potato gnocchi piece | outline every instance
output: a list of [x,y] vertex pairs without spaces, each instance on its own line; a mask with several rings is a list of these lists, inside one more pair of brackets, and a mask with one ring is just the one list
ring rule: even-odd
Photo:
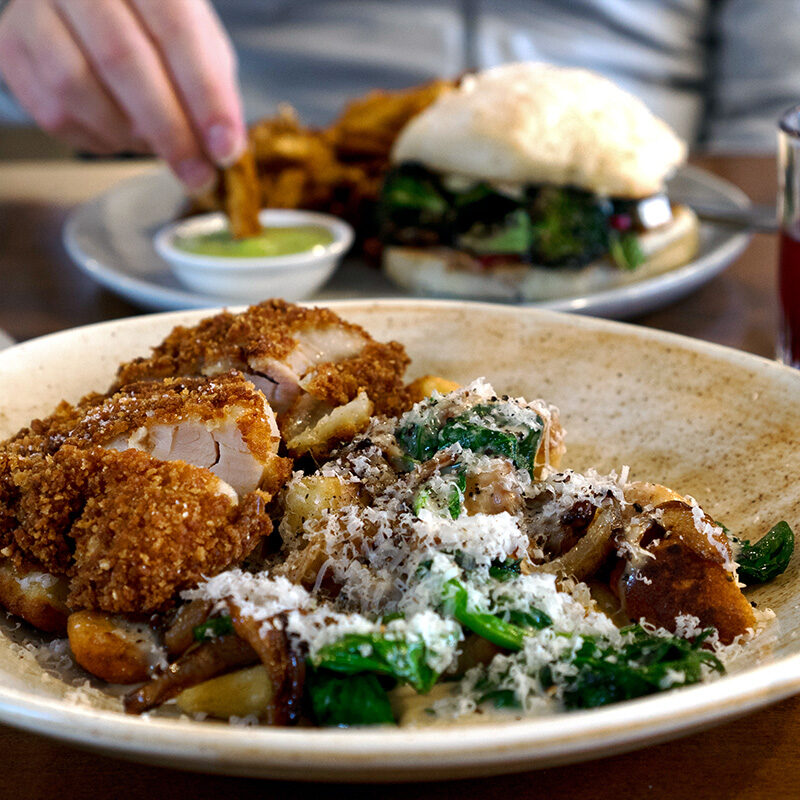
[[[306,546],[289,552],[279,571],[292,582],[303,586],[308,589],[312,589],[316,585],[321,571],[330,557],[327,546],[327,541],[323,530],[308,535]],[[319,585],[324,585],[328,589],[334,589],[335,585],[324,579],[328,573],[324,573]]]
[[283,541],[288,541],[300,535],[315,523],[322,521],[333,512],[350,505],[356,504],[359,500],[358,485],[343,480],[337,476],[314,474],[290,481],[283,498],[284,514],[279,528]]
[[420,402],[430,396],[436,391],[442,394],[446,394],[460,388],[459,384],[439,376],[433,375],[426,375],[412,381],[408,386],[410,401],[412,404]]
[[45,632],[62,634],[66,633],[69,611],[65,603],[69,588],[68,580],[61,576],[56,576],[44,571],[19,569],[10,559],[0,563],[0,604],[9,612],[18,616],[35,627]]
[[318,574],[330,555],[327,550],[325,533],[320,527],[328,517],[337,511],[348,506],[363,505],[357,485],[343,480],[337,476],[314,474],[291,481],[284,494],[284,513],[279,529],[284,542],[289,543],[301,537],[305,538],[305,546],[291,548],[281,568],[286,577],[309,588],[315,584]]
[[625,487],[625,500],[639,507],[644,518],[651,523],[642,527],[645,558],[635,565],[631,563],[619,567],[612,577],[612,589],[619,593],[623,608],[631,619],[645,618],[649,622],[674,631],[676,616],[690,614],[699,618],[701,626],[717,628],[722,643],[729,644],[738,636],[756,628],[756,620],[753,610],[734,579],[734,564],[731,546],[724,531],[696,506],[690,505],[687,499],[665,486],[647,483],[632,483]]
[[264,717],[274,696],[273,686],[265,667],[260,664],[255,666],[216,677],[184,690],[176,698],[176,702],[181,711],[188,714],[196,714],[200,713],[223,719],[249,716]]
[[92,674],[111,683],[128,684],[147,680],[156,666],[166,664],[165,652],[152,629],[145,623],[133,622],[122,617],[96,611],[84,610],[71,614],[67,621],[67,630],[70,646],[77,663]]

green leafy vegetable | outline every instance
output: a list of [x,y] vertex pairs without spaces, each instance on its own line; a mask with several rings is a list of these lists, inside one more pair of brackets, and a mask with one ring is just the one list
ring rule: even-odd
[[362,674],[343,677],[325,670],[310,670],[306,678],[306,687],[315,719],[319,725],[345,727],[354,725],[391,724],[395,723],[387,693],[373,674]]
[[492,702],[495,707],[499,709],[506,708],[519,708],[520,704],[514,692],[508,689],[494,689],[479,695],[477,699],[478,705],[487,702]]
[[636,233],[631,231],[621,232],[610,230],[609,235],[609,251],[612,259],[619,268],[628,271],[633,271],[644,263],[646,257]]
[[450,495],[448,502],[448,509],[452,519],[456,519],[460,516],[466,488],[466,471],[462,468],[457,475],[457,479],[451,488]]
[[520,566],[522,559],[520,558],[515,559],[509,558],[502,562],[496,561],[489,567],[489,576],[501,582],[505,582],[521,574],[521,570]]
[[[505,415],[500,404],[492,405],[477,405],[465,413],[447,420],[439,430],[431,421],[406,425],[397,430],[395,437],[408,454],[419,461],[429,460],[440,450],[456,443],[476,453],[509,457],[517,468],[527,470],[533,475],[536,454],[544,426],[542,419],[536,414],[534,425],[523,426],[516,422],[512,423]],[[485,419],[485,425],[474,421],[475,416]]]
[[466,414],[446,421],[439,435],[439,449],[458,442],[465,448],[477,453],[486,453],[505,456],[513,460],[517,458],[518,442],[517,437],[510,433],[474,423],[466,420]]
[[193,636],[196,641],[203,641],[235,632],[230,616],[223,615],[212,618],[201,624],[193,628]]
[[[730,529],[723,523],[717,520],[713,520],[714,524],[723,530],[723,531],[726,535],[730,535]],[[730,537],[733,538],[735,537]]]
[[429,573],[433,563],[433,559],[426,559],[420,563],[417,567],[415,571],[415,578],[420,579]]
[[[704,665],[722,674],[726,670],[713,652],[703,649],[703,643],[712,631],[706,630],[692,641],[674,637],[662,637],[649,634],[638,624],[622,630],[628,639],[621,649],[603,645],[594,637],[586,637],[569,662],[577,668],[577,674],[567,677],[564,692],[564,702],[567,708],[591,708],[643,696],[665,689],[697,683],[702,679]],[[544,686],[552,679],[552,672],[546,669],[540,677]]]
[[497,254],[518,255],[527,258],[532,242],[532,229],[530,217],[523,208],[516,208],[507,214],[504,218],[493,224],[480,220],[475,222],[463,233],[457,236],[455,243],[458,249],[481,255]]
[[538,609],[532,607],[529,611],[513,610],[504,611],[500,615],[501,618],[519,627],[523,628],[539,630],[552,626],[553,622],[549,615]]
[[411,424],[398,429],[396,433],[396,439],[403,448],[410,456],[418,461],[424,461],[429,459],[440,449],[439,442],[439,429],[431,422],[416,424]]
[[437,216],[444,214],[449,206],[448,202],[434,185],[433,181],[424,177],[401,172],[395,172],[387,177],[384,185],[383,199],[387,206],[398,208],[410,208],[431,213]]
[[386,675],[411,686],[420,693],[426,693],[436,682],[438,674],[427,665],[428,651],[424,641],[408,641],[403,638],[388,638],[385,634],[348,634],[338,641],[320,649],[313,660],[315,666],[346,674],[371,673]]
[[[620,648],[602,637],[557,635],[575,639],[575,649],[570,648],[559,660],[568,669],[559,669],[559,663],[545,665],[538,672],[538,680],[544,690],[560,688],[567,709],[591,708],[647,695],[660,691],[699,682],[707,668],[724,674],[724,667],[717,657],[702,646],[712,631],[707,629],[691,642],[674,636],[657,636],[649,633],[638,624],[621,630],[625,641]],[[519,707],[520,700],[510,685],[510,670],[500,674],[486,673],[474,684],[478,702],[492,702],[497,707]]]
[[536,189],[530,208],[532,224],[532,245],[531,258],[534,263],[549,266],[583,266],[608,251],[608,205],[591,193],[575,189],[547,186]]
[[[439,448],[458,442],[465,448],[477,453],[505,456],[511,460],[517,468],[527,470],[533,475],[536,454],[544,425],[542,419],[536,414],[534,426],[523,426],[511,422],[500,404],[477,405],[469,411],[445,422],[439,435]],[[482,425],[472,421],[475,415],[487,421]],[[523,427],[522,431],[514,429]]]
[[753,545],[748,541],[742,542],[737,558],[739,565],[739,579],[747,585],[752,585],[766,582],[778,576],[786,570],[794,550],[794,533],[786,521],[780,521],[764,536]]
[[521,650],[526,633],[522,628],[504,621],[493,614],[468,610],[468,593],[465,587],[456,579],[452,579],[444,586],[450,593],[446,597],[452,604],[452,614],[457,621],[474,633],[503,648],[514,651]]
[[445,607],[450,606],[453,617],[466,628],[502,648],[514,651],[522,649],[525,637],[529,635],[529,629],[539,629],[552,625],[550,617],[537,609],[532,609],[528,612],[508,611],[498,615],[468,609],[468,591],[462,583],[455,578],[446,582],[444,595]]
[[478,182],[473,184],[464,190],[454,194],[453,201],[454,206],[458,209],[464,209],[478,205],[488,201],[492,201],[498,199],[498,195],[487,182]]
[[413,510],[415,515],[419,516],[421,509],[425,507],[429,499],[429,494],[427,490],[423,488],[418,491],[414,497],[413,502]]

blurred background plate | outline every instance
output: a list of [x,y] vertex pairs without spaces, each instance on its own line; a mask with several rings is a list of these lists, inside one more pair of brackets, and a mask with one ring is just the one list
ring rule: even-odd
[[[234,302],[231,298],[201,295],[183,288],[154,249],[153,237],[157,230],[180,215],[187,203],[179,184],[162,168],[122,182],[103,195],[79,206],[68,217],[64,230],[64,240],[67,251],[78,266],[100,284],[143,308],[155,310],[206,308]],[[700,252],[692,262],[664,274],[600,292],[531,304],[536,307],[622,319],[646,313],[679,299],[708,281],[733,261],[746,246],[750,234],[727,227],[702,224]],[[670,183],[670,191],[683,202],[730,210],[748,208],[748,197],[734,185],[699,168],[686,165]],[[385,278],[380,271],[357,258],[348,258],[340,267],[331,280],[313,299],[320,300],[378,297],[403,297],[408,295]],[[252,297],[253,303],[264,298]]]

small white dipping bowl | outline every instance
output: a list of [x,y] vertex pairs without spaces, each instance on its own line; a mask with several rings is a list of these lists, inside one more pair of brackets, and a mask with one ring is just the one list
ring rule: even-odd
[[176,277],[186,286],[192,290],[220,298],[241,300],[254,302],[267,297],[280,297],[288,301],[303,300],[324,284],[352,244],[354,233],[350,225],[334,216],[316,212],[299,210],[265,209],[258,214],[263,227],[281,227],[301,225],[317,225],[328,229],[333,237],[332,242],[308,252],[270,257],[220,257],[185,252],[174,245],[178,237],[199,236],[215,233],[227,227],[228,220],[221,211],[202,215],[173,223],[159,230],[154,239],[154,245],[159,255],[167,261]]

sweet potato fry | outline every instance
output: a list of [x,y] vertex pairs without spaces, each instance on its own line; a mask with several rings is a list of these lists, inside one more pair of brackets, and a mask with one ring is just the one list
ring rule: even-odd
[[375,249],[374,211],[384,174],[388,168],[390,151],[399,133],[409,120],[455,84],[451,81],[435,81],[424,85],[398,91],[373,91],[349,103],[335,122],[326,129],[312,129],[301,124],[293,107],[283,104],[275,116],[258,121],[249,130],[250,151],[242,160],[226,171],[216,194],[194,201],[194,212],[207,211],[211,207],[224,208],[229,216],[234,237],[250,236],[258,232],[257,207],[321,210],[342,217],[354,224]]
[[223,175],[225,191],[225,209],[230,221],[232,235],[236,239],[257,235],[261,230],[258,214],[260,209],[260,188],[252,149],[248,148],[236,163],[224,170]]

